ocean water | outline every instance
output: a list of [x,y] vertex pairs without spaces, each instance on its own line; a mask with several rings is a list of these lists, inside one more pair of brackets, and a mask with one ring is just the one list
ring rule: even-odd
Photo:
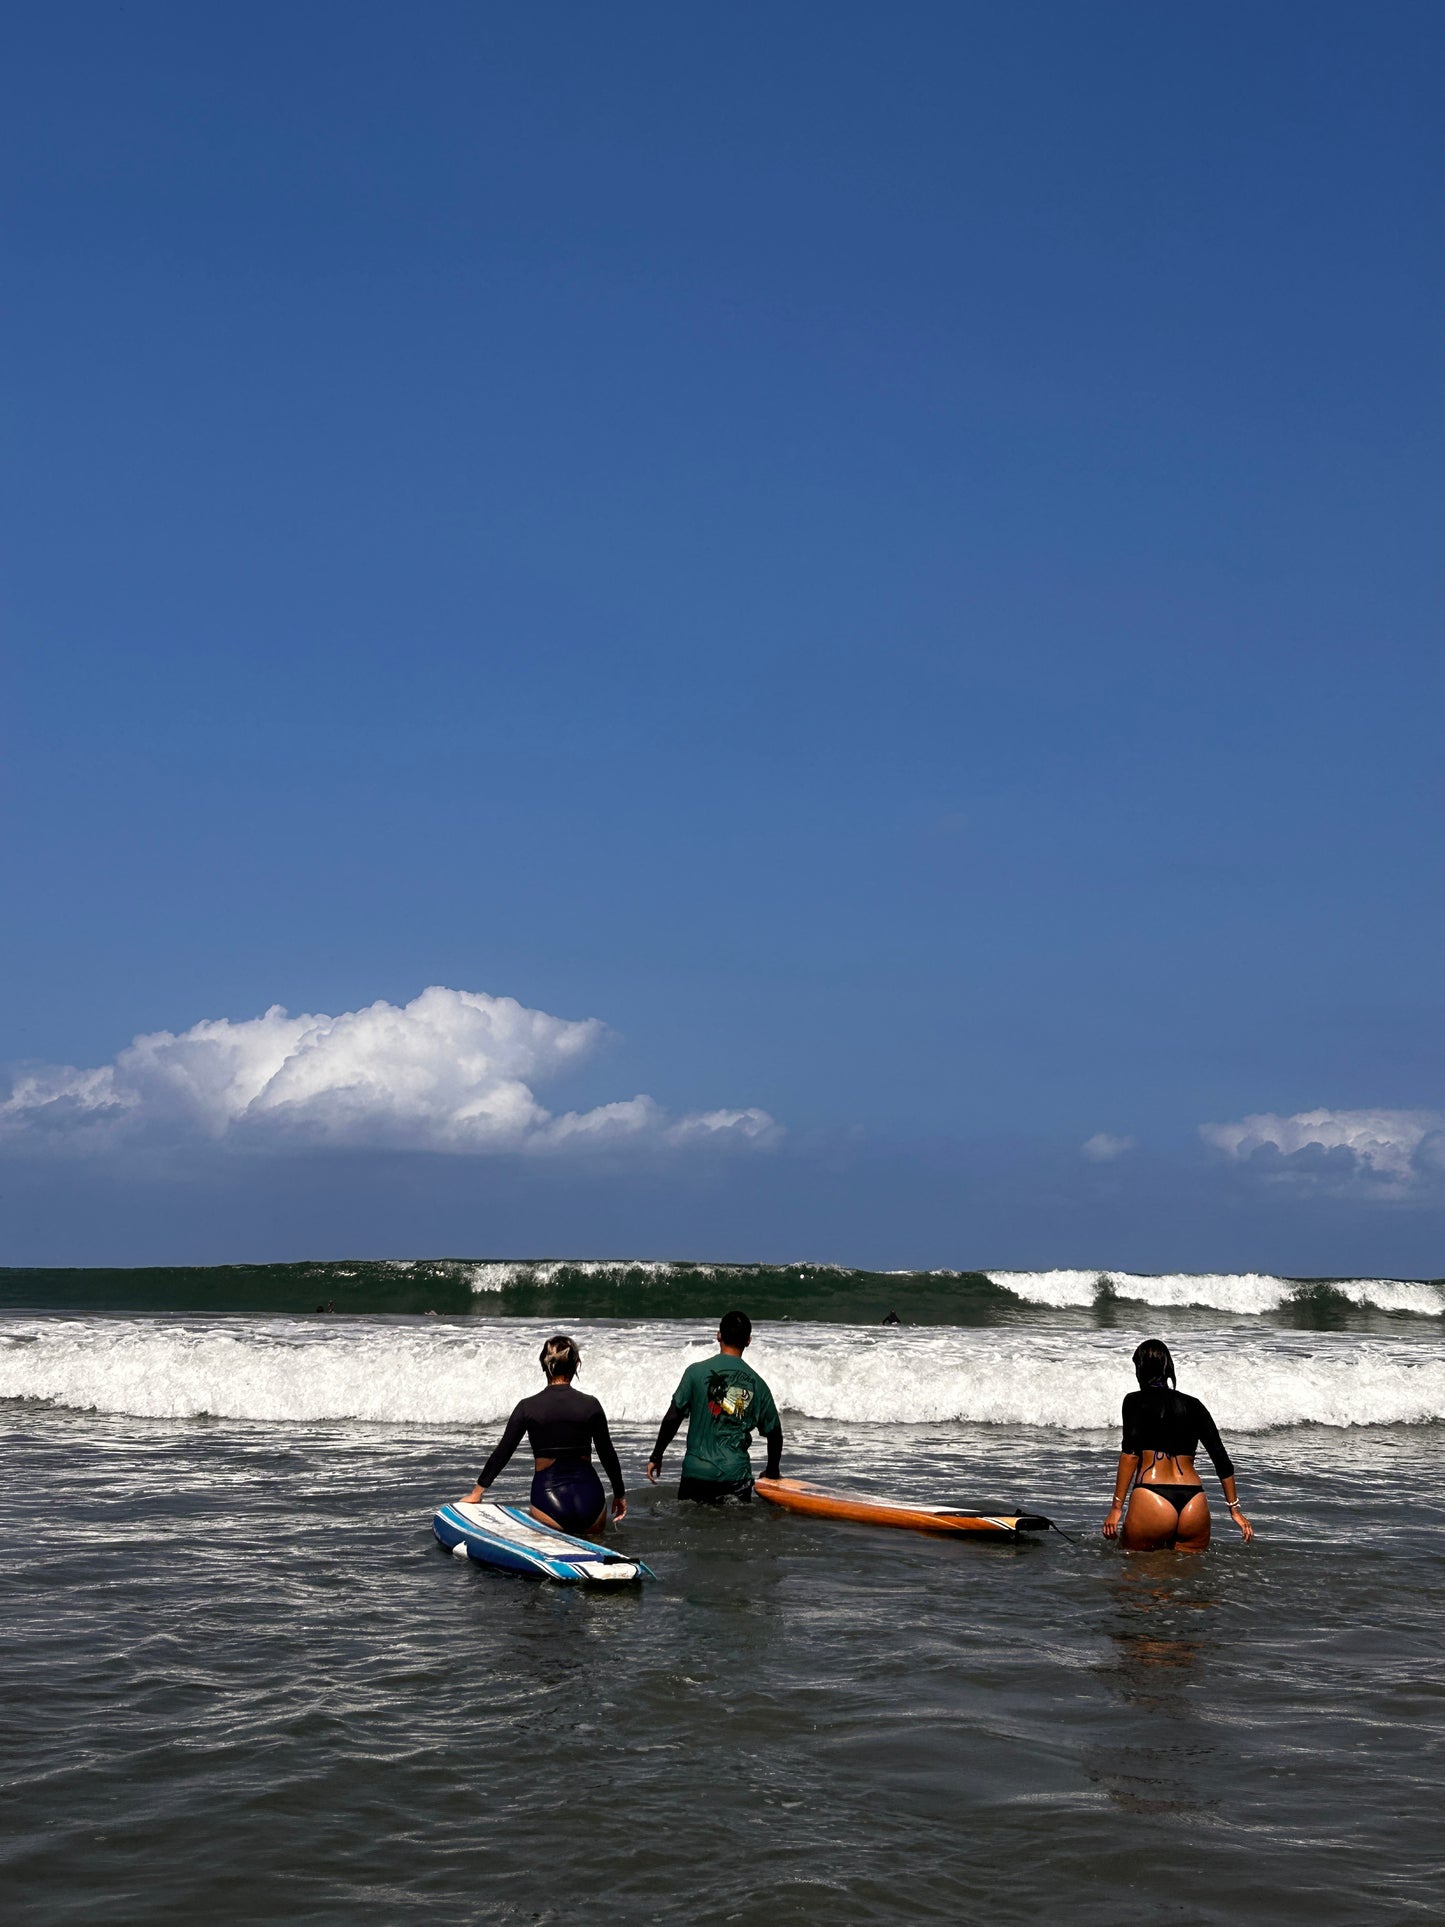
[[[7,1466],[0,1537],[0,1889],[6,1922],[513,1921],[744,1922],[1393,1922],[1440,1917],[1445,1766],[1445,1290],[1422,1280],[967,1273],[452,1260],[138,1272],[0,1272],[0,1420]],[[580,1339],[584,1383],[607,1403],[633,1492],[617,1538],[659,1575],[625,1594],[564,1589],[463,1564],[434,1544],[431,1511],[468,1487],[511,1402],[540,1383],[535,1352],[559,1323]],[[700,1511],[641,1483],[641,1463],[675,1380],[733,1301],[759,1319],[752,1354],[783,1407],[789,1472],[875,1491],[1048,1512],[1070,1535],[994,1547],[791,1518],[765,1506]],[[1100,1539],[1134,1344],[1161,1334],[1225,1431],[1258,1540],[1246,1550],[1219,1507],[1207,1556],[1122,1555]],[[516,1462],[498,1496],[524,1497],[527,1467]]]

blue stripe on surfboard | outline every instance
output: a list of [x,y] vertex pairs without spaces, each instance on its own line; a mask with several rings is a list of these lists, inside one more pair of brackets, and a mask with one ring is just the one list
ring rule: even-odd
[[539,1569],[544,1569],[553,1565],[570,1565],[581,1560],[580,1552],[573,1560],[541,1551],[502,1534],[473,1524],[444,1509],[436,1517],[434,1524],[445,1525],[456,1539],[488,1549],[506,1553]]
[[650,1579],[658,1576],[645,1562],[588,1540],[579,1540],[559,1526],[533,1517],[519,1505],[497,1505],[496,1499],[486,1499],[486,1512],[517,1528],[515,1539],[511,1533],[467,1517],[460,1501],[450,1501],[435,1511],[432,1522],[435,1538],[450,1551],[464,1551],[478,1562],[512,1572],[538,1572],[542,1577],[569,1582],[602,1576],[582,1571],[582,1567],[623,1567],[634,1576],[644,1571]]
[[550,1544],[542,1548],[473,1522],[448,1502],[433,1517],[434,1535],[451,1550],[464,1543],[484,1563],[494,1563],[508,1570],[537,1573],[555,1579],[573,1582],[592,1576],[577,1569],[584,1564],[628,1567],[653,1579],[656,1575],[645,1563],[609,1548],[572,1537],[553,1525],[545,1525],[521,1509],[489,1503],[491,1509],[506,1516],[530,1537],[557,1541],[555,1552]]
[[531,1534],[557,1540],[556,1548],[548,1546],[544,1549],[470,1521],[449,1503],[438,1510],[437,1518],[444,1518],[462,1535],[492,1544],[503,1545],[519,1553],[550,1562],[582,1561],[608,1563],[632,1563],[613,1550],[572,1536],[553,1526],[544,1525],[519,1508],[499,1505],[495,1508]]
[[472,1527],[463,1528],[438,1516],[433,1522],[435,1535],[442,1544],[450,1549],[464,1549],[473,1560],[515,1573],[529,1574],[575,1583],[585,1576],[581,1569],[582,1561],[550,1559],[506,1539],[483,1533]]

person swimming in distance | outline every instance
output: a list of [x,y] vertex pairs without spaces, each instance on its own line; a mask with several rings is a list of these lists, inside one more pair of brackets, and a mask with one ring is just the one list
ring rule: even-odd
[[754,1489],[749,1451],[753,1429],[761,1432],[767,1444],[766,1479],[780,1476],[783,1432],[771,1391],[761,1376],[742,1360],[751,1338],[751,1322],[746,1313],[735,1310],[724,1313],[717,1332],[718,1354],[687,1366],[663,1420],[645,1472],[650,1483],[658,1483],[665,1451],[686,1416],[690,1424],[677,1497],[712,1504],[729,1499],[750,1500]]
[[1201,1401],[1177,1391],[1174,1361],[1164,1341],[1151,1339],[1141,1343],[1132,1356],[1139,1387],[1123,1400],[1123,1433],[1113,1501],[1101,1531],[1107,1539],[1117,1539],[1126,1550],[1175,1549],[1201,1552],[1209,1545],[1211,1526],[1208,1500],[1193,1461],[1202,1441],[1221,1481],[1230,1512],[1246,1544],[1254,1538],[1254,1530],[1238,1505],[1234,1469],[1211,1415]]
[[896,1310],[890,1309],[881,1322],[883,1326],[888,1327],[899,1326],[902,1322]]
[[623,1477],[603,1407],[597,1399],[575,1390],[572,1384],[580,1365],[580,1352],[573,1338],[559,1333],[545,1343],[538,1358],[547,1380],[547,1389],[517,1403],[498,1444],[462,1503],[480,1503],[527,1435],[535,1459],[529,1509],[533,1517],[571,1533],[598,1534],[605,1529],[609,1507],[590,1454],[593,1445],[612,1486],[611,1517],[620,1522],[627,1510]]

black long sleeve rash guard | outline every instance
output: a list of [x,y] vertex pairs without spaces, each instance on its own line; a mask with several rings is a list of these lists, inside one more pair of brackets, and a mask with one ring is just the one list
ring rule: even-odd
[[625,1489],[619,1460],[611,1438],[605,1413],[599,1401],[560,1381],[515,1405],[502,1437],[478,1477],[478,1484],[488,1488],[512,1458],[525,1434],[534,1456],[556,1460],[590,1460],[593,1446],[616,1496],[622,1496]]
[[1165,1386],[1152,1386],[1129,1393],[1123,1401],[1122,1453],[1137,1456],[1148,1450],[1160,1456],[1193,1456],[1202,1442],[1221,1481],[1234,1475],[1234,1467],[1208,1409],[1197,1399]]

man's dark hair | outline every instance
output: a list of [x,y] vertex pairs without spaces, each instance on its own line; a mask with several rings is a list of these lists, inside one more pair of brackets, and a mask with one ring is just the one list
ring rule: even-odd
[[749,1316],[740,1310],[730,1310],[722,1316],[719,1326],[719,1337],[722,1344],[740,1349],[746,1348],[750,1341],[752,1328]]

